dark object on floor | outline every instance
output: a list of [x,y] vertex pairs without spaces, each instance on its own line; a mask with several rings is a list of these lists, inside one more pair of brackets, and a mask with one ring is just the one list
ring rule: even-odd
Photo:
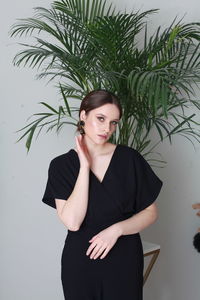
[[193,239],[193,244],[195,248],[199,253],[200,251],[200,232],[196,233]]
[[[193,245],[198,252],[200,252],[200,228],[198,228],[198,230],[194,237],[193,238]],[[199,209],[199,211],[195,214],[200,217],[200,203],[197,203],[192,205],[193,209]]]

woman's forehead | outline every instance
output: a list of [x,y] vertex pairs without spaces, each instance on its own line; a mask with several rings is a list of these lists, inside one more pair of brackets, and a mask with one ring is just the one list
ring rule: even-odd
[[99,114],[109,118],[118,118],[119,116],[119,111],[118,107],[114,104],[107,103],[109,104],[106,104],[92,110],[91,112],[94,114]]

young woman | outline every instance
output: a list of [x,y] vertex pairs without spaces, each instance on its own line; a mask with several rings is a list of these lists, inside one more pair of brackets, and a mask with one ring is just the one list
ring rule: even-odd
[[115,145],[107,141],[115,131],[122,114],[122,110],[119,100],[115,94],[105,90],[96,90],[89,93],[82,101],[79,112],[78,128],[80,135],[76,136],[76,147],[54,158],[50,163],[46,188],[42,201],[57,210],[58,216],[68,230],[61,258],[61,277],[65,300],[143,300],[143,249],[139,232],[153,223],[157,218],[157,210],[155,201],[162,187],[162,181],[158,178],[142,155],[134,149],[126,145],[120,144]]

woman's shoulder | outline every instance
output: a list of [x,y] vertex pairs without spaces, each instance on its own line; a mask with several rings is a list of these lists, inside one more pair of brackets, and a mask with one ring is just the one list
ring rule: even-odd
[[118,144],[118,146],[124,151],[122,152],[129,154],[127,153],[132,154],[134,154],[137,153],[135,154],[139,153],[137,150],[132,147],[125,144]]
[[118,144],[121,150],[121,154],[122,154],[128,158],[133,159],[135,161],[144,161],[144,160],[146,161],[144,157],[139,151],[132,147],[124,144]]
[[71,161],[73,158],[73,151],[76,151],[73,149],[69,149],[67,152],[63,153],[52,158],[50,162],[51,166],[52,164],[55,165],[61,165],[66,164],[66,163]]

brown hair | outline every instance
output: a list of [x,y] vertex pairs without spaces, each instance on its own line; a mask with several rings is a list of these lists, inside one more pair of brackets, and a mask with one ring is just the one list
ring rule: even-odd
[[[98,90],[94,90],[88,93],[83,99],[80,106],[79,113],[79,117],[82,110],[85,110],[86,114],[90,113],[88,112],[99,107],[105,104],[109,103],[114,104],[118,107],[120,114],[119,118],[121,118],[122,114],[122,109],[119,98],[113,93],[107,90],[99,89]],[[81,124],[80,126],[80,121],[78,121],[77,126],[77,130],[75,131],[80,131],[82,128]]]

